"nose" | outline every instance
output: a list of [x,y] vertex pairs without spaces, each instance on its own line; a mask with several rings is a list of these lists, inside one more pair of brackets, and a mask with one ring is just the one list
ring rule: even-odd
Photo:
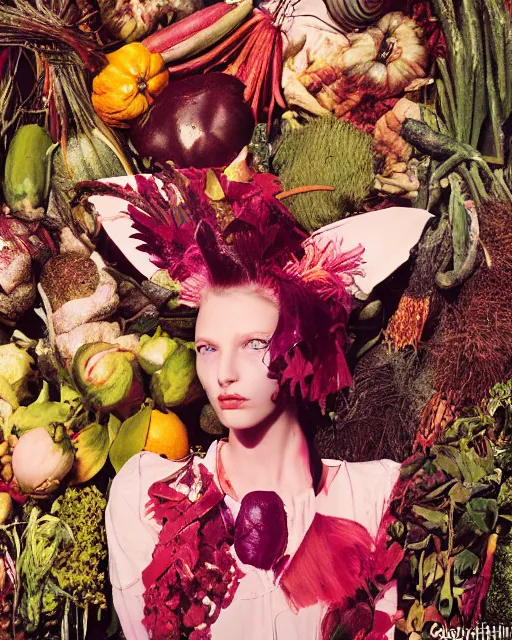
[[238,380],[238,369],[235,356],[232,352],[221,352],[218,370],[218,383],[221,388],[225,388]]

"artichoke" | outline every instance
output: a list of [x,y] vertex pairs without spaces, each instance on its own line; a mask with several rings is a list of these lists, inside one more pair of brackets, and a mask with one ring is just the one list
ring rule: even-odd
[[151,379],[150,388],[152,397],[158,406],[170,408],[190,402],[201,395],[201,388],[196,375],[194,343],[183,341],[175,338],[176,347],[169,354],[165,360],[161,369],[155,372]]
[[143,335],[140,340],[140,347],[138,355],[139,364],[144,371],[149,374],[153,374],[162,369],[166,359],[174,353],[178,347],[178,342],[170,338],[167,333],[163,332],[161,327],[158,327],[153,337],[147,335]]

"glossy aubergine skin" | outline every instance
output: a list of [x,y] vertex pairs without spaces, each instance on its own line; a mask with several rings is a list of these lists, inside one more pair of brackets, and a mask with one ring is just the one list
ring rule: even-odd
[[197,168],[224,167],[231,163],[245,145],[249,143],[256,123],[251,108],[243,99],[244,84],[236,78],[227,74],[214,72],[170,82],[154,103],[148,115],[136,120],[130,131],[130,139],[140,156],[162,164],[172,160],[178,168]]
[[254,491],[245,495],[241,503],[240,510],[235,523],[235,550],[241,562],[265,570],[270,570],[281,557],[286,548],[288,537],[286,512],[281,498],[274,491]]

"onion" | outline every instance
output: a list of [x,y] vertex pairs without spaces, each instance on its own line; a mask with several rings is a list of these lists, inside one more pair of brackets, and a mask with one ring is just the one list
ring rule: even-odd
[[246,494],[242,500],[239,513],[235,525],[235,550],[241,562],[265,570],[270,570],[285,551],[288,537],[286,513],[281,499],[274,491],[255,491]]
[[37,427],[23,432],[14,449],[12,459],[12,466],[15,478],[23,493],[41,497],[49,494],[57,489],[62,479],[66,476],[73,466],[75,457],[74,449],[64,427],[60,425],[54,428],[56,429],[53,437],[45,427]]
[[191,77],[169,83],[152,107],[149,113],[137,120],[131,127],[130,138],[139,156],[164,164],[168,161],[174,162],[178,168],[195,168],[225,167],[233,161],[244,146],[250,142],[255,124],[251,108],[243,99],[244,84],[235,77],[221,73],[210,73]]

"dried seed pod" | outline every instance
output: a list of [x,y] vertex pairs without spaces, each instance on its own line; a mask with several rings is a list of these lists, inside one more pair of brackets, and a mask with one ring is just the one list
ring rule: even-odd
[[10,447],[15,447],[18,441],[18,437],[16,435],[12,434],[8,437],[7,442]]
[[12,465],[9,463],[3,467],[1,472],[0,473],[1,476],[5,482],[9,482],[13,479],[13,474]]

